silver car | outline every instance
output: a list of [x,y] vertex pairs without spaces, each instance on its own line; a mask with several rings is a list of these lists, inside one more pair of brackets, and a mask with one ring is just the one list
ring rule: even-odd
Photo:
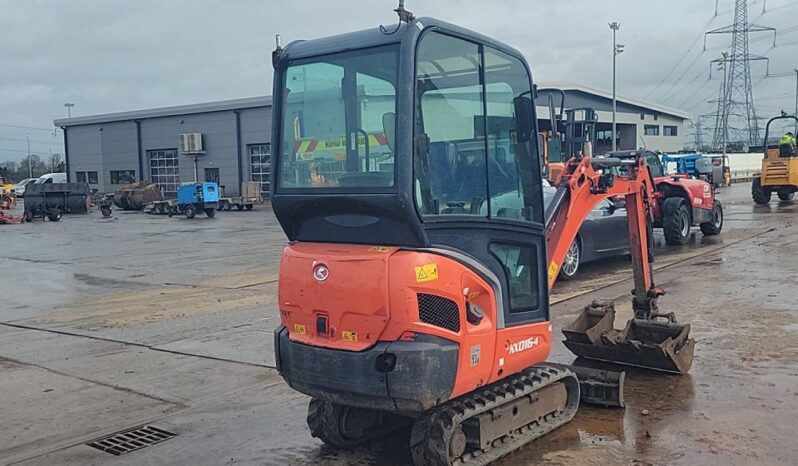
[[14,193],[19,197],[24,197],[25,187],[30,183],[36,182],[37,178],[27,178],[17,183],[13,186],[12,191]]

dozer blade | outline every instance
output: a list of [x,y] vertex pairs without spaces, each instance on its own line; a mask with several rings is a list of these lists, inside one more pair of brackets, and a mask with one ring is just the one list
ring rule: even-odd
[[587,306],[577,319],[562,330],[566,338],[563,344],[578,357],[634,366],[667,372],[686,374],[690,369],[692,364],[695,341],[689,337],[690,324],[679,325],[672,318],[668,321],[633,319],[629,320],[623,330],[614,329],[615,312],[614,303],[594,302]]
[[613,408],[625,408],[624,394],[625,372],[619,372],[580,366],[560,364],[547,362],[547,365],[570,370],[577,376],[580,388],[580,399],[582,403],[599,406]]

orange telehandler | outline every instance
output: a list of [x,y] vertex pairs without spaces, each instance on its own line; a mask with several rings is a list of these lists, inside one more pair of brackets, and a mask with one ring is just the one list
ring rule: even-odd
[[694,344],[687,326],[658,311],[657,298],[665,292],[654,284],[651,273],[649,174],[642,161],[575,156],[562,167],[554,200],[546,209],[542,194],[542,168],[531,75],[523,56],[515,49],[474,32],[431,18],[415,18],[400,5],[398,25],[294,43],[274,51],[273,152],[273,209],[290,242],[281,259],[278,296],[281,325],[275,332],[276,367],[291,387],[312,397],[307,418],[313,436],[345,449],[412,422],[410,449],[416,465],[487,464],[571,420],[588,385],[578,369],[546,363],[553,337],[549,311],[549,290],[585,216],[600,200],[625,199],[635,279],[633,317],[622,331],[613,328],[614,308],[608,303],[592,305],[564,330],[567,346],[579,356],[679,373],[690,369]]

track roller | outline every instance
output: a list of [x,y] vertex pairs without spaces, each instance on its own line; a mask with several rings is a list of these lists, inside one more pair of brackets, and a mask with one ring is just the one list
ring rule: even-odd
[[446,466],[466,463],[470,465],[486,465],[540,437],[571,420],[578,409],[580,394],[579,383],[576,377],[570,370],[547,366],[534,366],[520,373],[453,400],[422,414],[414,423],[411,435],[411,452],[415,466]]

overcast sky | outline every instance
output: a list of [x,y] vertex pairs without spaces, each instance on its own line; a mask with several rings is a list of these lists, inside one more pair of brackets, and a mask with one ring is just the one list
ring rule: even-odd
[[[395,22],[395,0],[308,1],[234,0],[0,0],[0,160],[19,159],[26,155],[26,133],[30,133],[32,152],[47,155],[49,151],[63,152],[62,133],[52,134],[53,119],[67,116],[66,102],[74,102],[73,117],[270,94],[272,73],[270,59],[275,33],[281,33],[284,41],[318,37]],[[701,115],[715,110],[704,101],[717,97],[720,73],[709,80],[710,63],[730,42],[730,35],[710,37],[704,52],[702,32],[732,23],[734,0],[720,0],[719,15],[715,17],[715,0],[578,0],[558,1],[526,0],[407,0],[407,7],[418,16],[432,16],[465,26],[513,45],[526,54],[536,81],[578,83],[601,89],[611,90],[611,34],[607,22],[620,21],[618,39],[627,49],[618,59],[618,95],[652,101]],[[793,111],[796,76],[786,74],[798,66],[798,0],[766,0],[766,14],[762,14],[763,0],[749,1],[749,21],[782,29],[774,49],[771,34],[752,34],[751,52],[770,56],[770,73],[786,76],[763,79],[765,64],[755,63],[752,71],[758,115],[772,115],[781,107]]]

